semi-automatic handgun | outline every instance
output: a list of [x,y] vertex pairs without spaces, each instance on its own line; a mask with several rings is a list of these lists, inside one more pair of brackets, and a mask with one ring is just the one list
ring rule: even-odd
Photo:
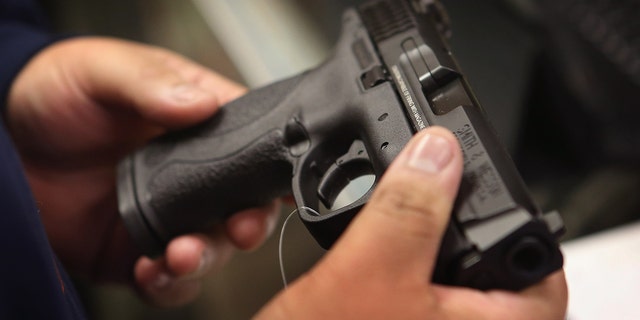
[[[272,199],[292,193],[298,206],[310,209],[298,211],[300,218],[321,246],[329,249],[369,198],[378,180],[395,157],[415,133],[433,125],[447,127],[458,137],[464,156],[464,174],[451,219],[442,242],[433,278],[433,282],[484,289],[496,288],[518,290],[537,282],[563,265],[563,258],[556,241],[565,228],[557,211],[544,215],[532,200],[515,166],[494,132],[453,57],[447,42],[449,21],[441,3],[435,0],[371,0],[345,11],[341,36],[331,57],[314,69],[251,92],[223,107],[217,114],[200,125],[160,137],[123,160],[118,171],[119,208],[129,232],[146,255],[159,255],[171,239],[182,234],[210,229],[236,211],[269,203]],[[352,203],[336,207],[336,197],[354,180],[364,176],[375,176],[372,186]]]

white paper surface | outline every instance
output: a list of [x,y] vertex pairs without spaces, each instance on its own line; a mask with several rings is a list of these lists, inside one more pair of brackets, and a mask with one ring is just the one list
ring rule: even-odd
[[625,226],[564,243],[561,246],[565,257],[565,269],[569,290],[569,303],[568,320],[600,320],[605,319],[628,320],[640,320],[640,222]]

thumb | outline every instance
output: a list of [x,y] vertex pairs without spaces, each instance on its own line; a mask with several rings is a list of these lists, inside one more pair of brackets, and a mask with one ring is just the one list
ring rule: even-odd
[[[102,38],[80,38],[78,46],[84,52],[75,69],[89,96],[98,98],[132,110],[140,115],[143,119],[167,128],[177,128],[192,125],[210,116],[223,104],[244,93],[244,88],[181,56],[160,48],[121,40]],[[99,63],[95,62],[98,57]]]
[[417,134],[394,161],[382,178],[368,203],[350,226],[334,250],[336,255],[342,255],[338,260],[350,269],[368,269],[380,276],[392,277],[396,279],[401,275],[417,276],[424,281],[425,277],[430,278],[439,248],[442,236],[447,225],[459,184],[462,171],[462,158],[461,151],[456,139],[449,130],[438,127],[431,127]]

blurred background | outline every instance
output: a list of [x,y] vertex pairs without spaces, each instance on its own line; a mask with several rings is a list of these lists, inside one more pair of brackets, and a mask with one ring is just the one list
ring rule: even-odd
[[[539,205],[545,210],[558,209],[563,216],[567,229],[566,240],[634,221],[640,217],[640,128],[639,121],[640,75],[640,0],[442,0],[452,20],[452,49],[471,85],[518,166]],[[239,0],[109,0],[42,0],[59,32],[113,36],[162,46],[178,52],[252,88],[298,73],[316,65],[328,56],[339,34],[341,11],[360,0],[269,0],[261,1]],[[204,293],[194,304],[175,310],[159,310],[143,305],[127,288],[80,285],[91,319],[247,319],[283,287],[278,266],[277,231],[264,247],[254,252],[238,254],[226,268],[206,281]],[[295,216],[285,231],[283,258],[287,275],[291,280],[306,270],[323,254]],[[283,220],[293,208],[283,208]]]

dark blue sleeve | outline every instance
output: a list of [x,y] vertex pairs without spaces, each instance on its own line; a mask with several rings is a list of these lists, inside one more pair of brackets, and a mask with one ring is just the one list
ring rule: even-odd
[[0,319],[84,319],[84,313],[72,283],[59,262],[51,247],[17,153],[4,124],[4,111],[9,88],[16,75],[32,56],[55,39],[47,31],[43,15],[33,0],[0,0],[0,252],[2,256],[0,260]]
[[55,37],[47,31],[47,20],[37,4],[34,0],[0,0],[0,113],[5,109],[9,89],[15,77],[28,61],[35,54],[44,47],[55,41]]
[[85,315],[78,296],[70,279],[51,248],[48,239],[19,160],[2,122],[0,120],[0,251],[2,255],[0,262],[0,319],[84,319]]

